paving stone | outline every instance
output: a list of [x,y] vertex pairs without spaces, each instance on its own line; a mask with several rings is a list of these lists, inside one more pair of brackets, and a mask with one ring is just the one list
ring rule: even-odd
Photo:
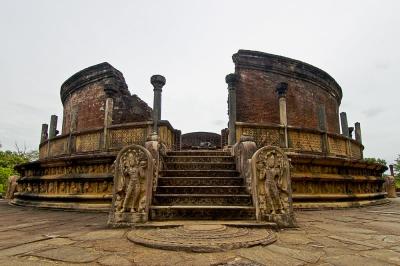
[[322,250],[324,251],[324,252],[327,257],[333,256],[344,255],[354,255],[355,251],[346,247],[347,248],[338,248],[332,247],[328,247]]
[[1,250],[0,251],[0,257],[9,256],[13,256],[26,253],[31,252],[45,248],[49,246],[49,245],[43,242],[39,241],[40,242],[35,242],[27,244],[25,244],[14,247]]
[[357,265],[368,266],[373,266],[386,265],[388,264],[370,257],[365,257],[354,255],[338,255],[340,256],[335,256],[323,258],[323,261],[331,264],[337,266],[353,266]]
[[280,232],[282,233],[278,234],[278,241],[281,242],[289,244],[301,245],[305,245],[313,242],[313,240],[311,240],[308,238],[307,238],[306,234],[301,234],[303,233],[297,234],[293,233],[285,234],[284,232]]
[[99,240],[113,238],[122,238],[126,231],[125,229],[108,229],[106,230],[98,230],[86,233],[82,235],[78,235],[71,237],[71,239],[76,240]]
[[301,260],[306,262],[309,263],[314,263],[318,262],[321,257],[324,253],[322,252],[310,252],[308,251],[289,248],[276,245],[272,245],[264,248],[273,252],[282,254],[282,256],[289,256],[295,259]]
[[[99,250],[109,252],[113,252],[126,253],[133,252],[136,246],[135,244],[124,238],[123,239],[116,240],[114,239],[109,239],[99,240],[92,242],[80,242],[83,243],[87,243],[88,246],[93,245],[91,246],[95,246],[96,250]],[[118,242],[116,245],[117,240]]]
[[57,237],[56,238],[48,239],[49,240],[44,240],[42,243],[50,245],[59,246],[65,245],[69,245],[74,243],[77,241],[68,240],[70,239]]
[[[34,257],[20,257],[22,258],[16,257],[11,257],[7,258],[2,258],[2,261],[5,262],[6,260],[7,264],[3,264],[3,265],[12,266],[39,266],[54,265],[54,261],[52,261],[41,259]],[[57,265],[65,265],[67,264],[61,263],[57,263]]]
[[216,264],[211,264],[211,266],[265,266],[262,264],[260,264],[254,261],[238,256],[239,257],[232,258],[225,262],[221,262]]
[[371,222],[367,224],[368,227],[378,231],[381,232],[389,233],[391,234],[400,236],[400,219],[396,222],[389,222],[385,221],[379,222]]
[[[260,247],[253,247],[255,248],[247,249],[242,249],[239,251],[239,255],[246,258],[254,261],[261,264],[268,265],[304,265],[305,263],[306,262],[287,256],[283,256],[281,255],[283,254],[274,252],[266,248]],[[272,247],[274,245],[272,245],[268,247]]]
[[328,236],[329,238],[337,240],[343,242],[343,243],[352,244],[369,247],[370,248],[374,248],[378,249],[382,247],[382,246],[374,244],[371,244],[364,241],[360,241],[347,238],[339,236]]
[[98,262],[100,265],[113,266],[129,266],[134,264],[125,258],[117,255],[108,255],[110,256],[106,256],[99,259]]
[[389,263],[397,265],[400,265],[400,253],[398,252],[393,251],[389,250],[372,250],[370,251],[364,252],[360,252],[359,255],[367,257],[376,259]]
[[378,232],[368,229],[361,228],[359,227],[351,226],[348,224],[344,225],[341,223],[333,223],[331,224],[322,224],[314,225],[318,228],[329,231],[330,232],[351,233],[370,234],[375,234]]
[[[127,240],[123,229],[112,230],[106,229],[107,214],[99,213],[64,212],[15,207],[0,203],[0,220],[1,228],[9,228],[0,232],[0,263],[6,261],[8,265],[70,265],[74,263],[81,263],[87,265],[99,265],[102,261],[104,266],[115,262],[120,266],[127,261],[136,265],[172,265],[176,266],[197,265],[299,265],[309,264],[322,266],[335,265],[399,265],[400,249],[400,215],[390,213],[400,211],[400,199],[395,199],[391,205],[342,210],[335,210],[297,213],[300,227],[294,230],[280,230],[277,234],[279,239],[275,244],[265,247],[261,246],[215,253],[192,253],[161,250],[143,247]],[[23,224],[19,229],[16,224]]]
[[0,232],[6,231],[19,229],[36,226],[39,225],[47,224],[50,222],[48,221],[39,221],[41,222],[25,223],[19,224],[15,224],[10,226],[2,227],[0,227]]
[[40,252],[35,253],[35,256],[53,260],[65,262],[76,263],[87,263],[92,262],[96,260],[101,256],[100,253],[94,251],[90,251],[86,249],[70,246],[63,246],[61,247],[52,249]]

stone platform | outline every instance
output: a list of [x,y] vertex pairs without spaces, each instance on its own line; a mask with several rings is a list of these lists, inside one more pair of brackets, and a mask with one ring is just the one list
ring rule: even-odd
[[[1,200],[0,205],[0,265],[69,265],[73,264],[92,265],[325,265],[400,265],[400,199],[393,199],[390,204],[340,210],[310,211],[297,211],[296,216],[300,228],[276,231],[277,241],[269,245],[259,245],[251,247],[234,249],[221,252],[209,253],[165,250],[152,248],[133,243],[128,239],[133,235],[129,229],[110,229],[106,227],[107,214],[101,213],[58,211],[12,206]],[[184,231],[199,231],[198,225],[206,222],[185,221],[180,222],[171,222],[169,229],[178,228]],[[226,220],[223,227],[212,221],[202,228],[224,231],[226,227],[231,227]],[[162,224],[155,222],[152,229],[147,227],[146,230],[160,230],[169,228],[167,222],[164,229],[156,229]]]

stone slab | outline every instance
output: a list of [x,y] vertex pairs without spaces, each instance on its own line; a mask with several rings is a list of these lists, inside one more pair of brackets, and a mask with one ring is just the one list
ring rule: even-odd
[[63,247],[55,248],[35,253],[34,256],[53,260],[58,261],[70,263],[89,263],[94,261],[100,258],[101,254],[95,251],[91,251],[77,247],[69,246],[61,246]]

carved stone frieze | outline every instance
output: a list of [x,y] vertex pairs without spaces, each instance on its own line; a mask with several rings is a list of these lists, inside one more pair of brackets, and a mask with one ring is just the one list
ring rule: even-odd
[[84,195],[93,194],[108,195],[112,193],[112,188],[113,184],[112,181],[106,180],[101,181],[99,180],[90,180],[86,181],[81,179],[61,179],[57,181],[47,180],[19,180],[16,190],[22,193],[27,193],[43,195],[54,194],[55,198],[58,195],[64,195],[75,194]]
[[148,150],[141,146],[133,144],[126,147],[120,151],[114,164],[114,184],[112,205],[109,216],[108,224],[113,227],[134,225],[132,224],[147,222],[148,218],[149,206],[151,203],[153,180],[154,171],[153,170],[154,164],[152,155]]
[[251,160],[252,166],[252,185],[253,199],[256,209],[256,218],[260,221],[264,221],[275,222],[278,226],[285,227],[293,227],[296,223],[293,211],[290,171],[290,163],[285,153],[279,148],[271,146],[267,146],[256,151]]

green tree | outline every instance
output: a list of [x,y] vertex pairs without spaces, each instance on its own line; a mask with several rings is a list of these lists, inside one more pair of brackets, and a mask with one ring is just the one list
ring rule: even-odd
[[30,151],[28,152],[17,149],[17,151],[10,151],[8,150],[4,151],[0,151],[0,193],[3,193],[6,189],[7,182],[9,176],[18,174],[14,167],[19,164],[28,162],[33,161],[38,159],[38,151]]
[[395,158],[395,163],[393,164],[394,168],[394,172],[396,181],[396,187],[399,188],[400,188],[400,156],[399,154],[396,160]]
[[370,157],[372,158],[364,158],[365,161],[371,163],[379,163],[387,166],[387,164],[386,160],[380,158],[376,158]]

